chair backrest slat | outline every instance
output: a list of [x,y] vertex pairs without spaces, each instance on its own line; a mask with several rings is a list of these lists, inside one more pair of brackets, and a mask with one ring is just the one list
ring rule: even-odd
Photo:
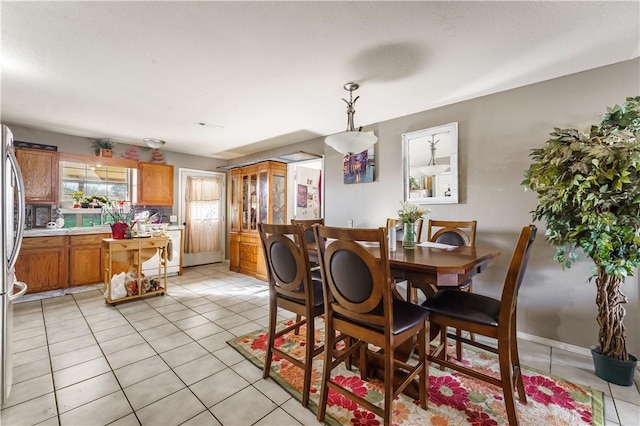
[[518,294],[528,262],[531,246],[536,237],[537,229],[534,225],[530,225],[523,228],[513,253],[505,281],[501,298],[501,304],[499,316],[499,323],[506,325],[513,312],[516,308]]
[[428,223],[428,230],[427,234],[428,241],[460,246],[475,246],[477,221],[454,221],[434,220],[430,219]]
[[[319,261],[323,280],[325,300],[325,310],[329,312],[334,311],[338,314],[365,323],[380,326],[385,325],[385,312],[391,319],[392,313],[392,295],[388,260],[387,233],[386,228],[370,229],[336,228],[319,225],[314,228],[319,254]],[[375,254],[364,245],[372,243],[377,245]]]
[[259,223],[258,228],[268,272],[270,290],[296,300],[302,303],[307,302],[313,306],[314,300],[314,292],[312,291],[308,251],[303,235],[303,229],[296,225],[280,225]]
[[316,219],[291,219],[291,224],[301,226],[303,229],[306,243],[310,243],[315,242],[315,238],[312,227],[317,224],[324,225],[324,218],[318,218]]

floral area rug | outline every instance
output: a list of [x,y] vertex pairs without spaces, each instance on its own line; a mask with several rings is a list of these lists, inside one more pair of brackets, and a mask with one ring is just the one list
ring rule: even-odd
[[[441,371],[437,365],[431,364],[430,373],[428,410],[421,409],[418,402],[402,394],[393,403],[393,425],[432,425],[436,426],[459,425],[507,425],[507,417],[501,389],[497,387],[447,369]],[[577,385],[523,366],[523,378],[528,401],[527,405],[516,402],[520,425],[604,425],[603,393],[599,391]],[[325,422],[332,425],[380,425],[382,419],[351,401],[330,390]],[[332,372],[333,380],[347,386],[371,402],[383,405],[383,382],[374,379],[367,381],[361,380],[357,369],[350,371],[345,368],[343,363]],[[294,397],[300,400],[303,383],[302,370],[282,358],[273,357],[271,377]],[[260,330],[227,342],[259,368],[263,368],[266,351],[267,337],[266,330]],[[473,369],[498,376],[498,359],[491,354],[465,348],[462,361]],[[275,345],[300,359],[304,359],[304,329],[297,336],[292,332],[277,340]],[[319,398],[323,359],[323,353],[314,359],[309,408],[316,414]],[[316,320],[316,347],[324,343],[323,320]],[[281,325],[291,324],[288,320]]]

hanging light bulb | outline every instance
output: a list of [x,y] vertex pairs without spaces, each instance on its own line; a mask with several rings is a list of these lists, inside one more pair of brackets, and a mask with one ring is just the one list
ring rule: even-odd
[[359,84],[352,82],[344,84],[344,89],[349,91],[349,101],[343,98],[342,99],[347,105],[347,131],[325,137],[325,143],[337,151],[345,155],[361,152],[376,143],[378,139],[373,132],[360,132],[361,128],[356,132],[353,117],[355,113],[354,103],[358,100],[359,96],[353,99],[352,93],[359,88]]

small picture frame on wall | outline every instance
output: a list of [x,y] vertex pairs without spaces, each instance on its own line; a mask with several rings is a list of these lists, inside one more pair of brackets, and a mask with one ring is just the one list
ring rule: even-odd
[[49,220],[50,209],[47,207],[35,207],[35,222],[34,226],[37,227],[46,227],[47,223]]
[[343,163],[343,180],[344,184],[352,184],[373,182],[375,179],[375,152],[373,146],[368,149],[359,153],[344,156]]

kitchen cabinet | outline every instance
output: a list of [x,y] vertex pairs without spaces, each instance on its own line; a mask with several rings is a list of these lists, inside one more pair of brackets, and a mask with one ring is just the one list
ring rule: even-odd
[[110,234],[101,234],[77,235],[69,236],[69,282],[70,286],[74,286],[99,283],[104,281],[104,270],[101,246],[103,239],[110,237]]
[[26,283],[28,287],[27,293],[33,293],[64,288],[68,288],[68,237],[62,236],[52,236],[50,237],[24,238],[22,244],[21,249],[16,262],[15,271],[17,279]]
[[286,176],[287,168],[286,164],[272,161],[266,161],[254,165],[231,169],[231,195],[229,211],[231,227],[230,231],[230,269],[266,280],[267,276],[266,265],[257,230],[257,223],[286,224]]
[[[101,248],[105,259],[105,297],[107,303],[113,304],[149,296],[164,294],[167,288],[167,249],[169,238],[165,237],[148,237],[150,238],[119,239],[107,238],[102,240]],[[115,282],[112,284],[112,277],[121,271],[126,271],[131,278],[125,281],[126,294],[122,297],[115,298],[114,290]],[[153,279],[143,274],[142,269],[143,263],[156,255],[160,256]]]
[[58,192],[58,172],[59,166],[58,153],[53,151],[42,150],[26,148],[15,148],[17,160],[21,170],[25,185],[25,200],[27,204],[58,204],[59,195]]
[[138,196],[137,205],[164,206],[173,206],[174,174],[174,169],[173,165],[153,163],[138,162]]

